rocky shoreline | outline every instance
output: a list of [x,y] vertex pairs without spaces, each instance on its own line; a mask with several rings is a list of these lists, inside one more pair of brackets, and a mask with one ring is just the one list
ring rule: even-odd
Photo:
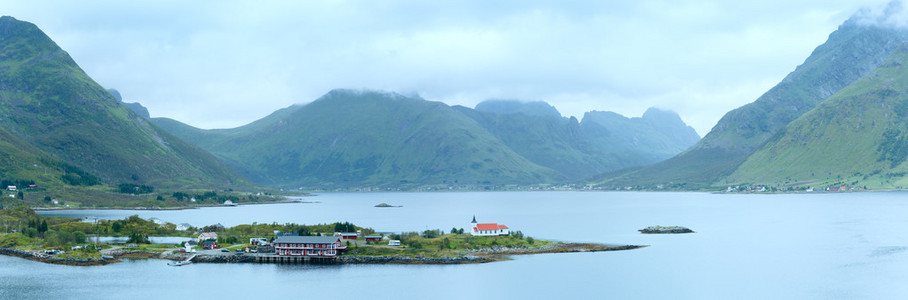
[[693,233],[694,231],[688,228],[681,226],[669,226],[665,227],[661,226],[650,226],[643,229],[637,230],[644,234],[674,234],[689,233]]
[[[508,260],[510,255],[523,255],[553,253],[591,252],[629,250],[645,247],[641,245],[633,245],[611,246],[601,244],[585,243],[564,243],[537,248],[521,247],[512,248],[506,247],[495,247],[459,252],[452,256],[428,256],[422,255],[412,256],[362,256],[342,255],[333,260],[319,262],[319,263],[346,264],[463,264],[484,263]],[[69,259],[59,258],[39,252],[0,247],[0,254],[15,256],[46,263],[82,266],[104,265],[119,262],[121,258],[158,259],[177,261],[187,260],[192,257],[192,263],[255,263],[255,255],[195,255],[187,253],[159,253],[140,251],[113,251],[99,259]]]
[[[33,207],[29,209],[37,211],[58,211],[81,210],[132,210],[155,211],[175,211],[219,207],[231,207],[221,204],[208,204],[204,205],[200,205],[177,207]],[[289,199],[276,200],[278,201],[268,202],[240,203],[235,206],[261,205],[268,204],[280,204],[303,203],[320,203],[317,201],[312,202],[310,201],[304,201]]]
[[54,264],[80,266],[92,266],[105,265],[113,263],[120,262],[115,256],[103,256],[100,258],[78,259],[70,258],[61,258],[39,252],[4,247],[0,247],[0,254],[18,257],[51,264]]

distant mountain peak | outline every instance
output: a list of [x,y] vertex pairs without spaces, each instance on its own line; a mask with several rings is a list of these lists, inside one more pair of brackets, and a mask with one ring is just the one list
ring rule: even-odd
[[409,97],[396,92],[379,90],[365,89],[333,89],[320,98],[318,99],[328,99],[338,97],[353,97],[376,96],[385,98],[396,99],[404,99],[406,98],[421,99],[417,94],[416,97]]
[[905,11],[903,4],[900,0],[894,0],[881,7],[865,7],[859,10],[848,19],[842,26],[850,25],[871,26],[899,29],[908,29],[908,12]]
[[546,102],[542,101],[525,101],[506,99],[490,99],[477,104],[474,109],[478,111],[500,114],[514,114],[521,113],[530,116],[548,116],[561,118],[561,114],[557,109]]
[[137,114],[147,119],[150,119],[150,114],[147,108],[140,103],[136,102],[130,103],[124,102],[122,96],[118,90],[112,88],[107,90],[113,97],[119,101],[128,108]]
[[122,95],[120,94],[118,90],[111,88],[107,90],[114,96],[115,100],[116,99],[119,101],[123,101]]

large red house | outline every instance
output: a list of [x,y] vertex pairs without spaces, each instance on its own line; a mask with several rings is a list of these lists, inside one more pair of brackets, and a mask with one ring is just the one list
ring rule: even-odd
[[302,256],[325,257],[333,257],[339,255],[338,251],[343,251],[347,248],[342,246],[340,237],[330,236],[283,236],[273,241],[275,250],[275,254],[281,256]]

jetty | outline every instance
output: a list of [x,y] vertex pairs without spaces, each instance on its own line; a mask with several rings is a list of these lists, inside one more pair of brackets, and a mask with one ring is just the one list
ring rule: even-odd
[[258,254],[254,255],[250,255],[252,262],[259,263],[293,264],[316,263],[331,263],[336,262],[336,257],[299,256],[286,256],[270,254]]

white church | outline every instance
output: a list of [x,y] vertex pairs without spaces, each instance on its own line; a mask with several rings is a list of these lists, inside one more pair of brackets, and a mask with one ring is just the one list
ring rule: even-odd
[[496,223],[477,223],[475,216],[473,216],[473,219],[468,228],[471,228],[470,234],[474,236],[505,236],[509,235],[509,228],[504,225],[500,225]]

